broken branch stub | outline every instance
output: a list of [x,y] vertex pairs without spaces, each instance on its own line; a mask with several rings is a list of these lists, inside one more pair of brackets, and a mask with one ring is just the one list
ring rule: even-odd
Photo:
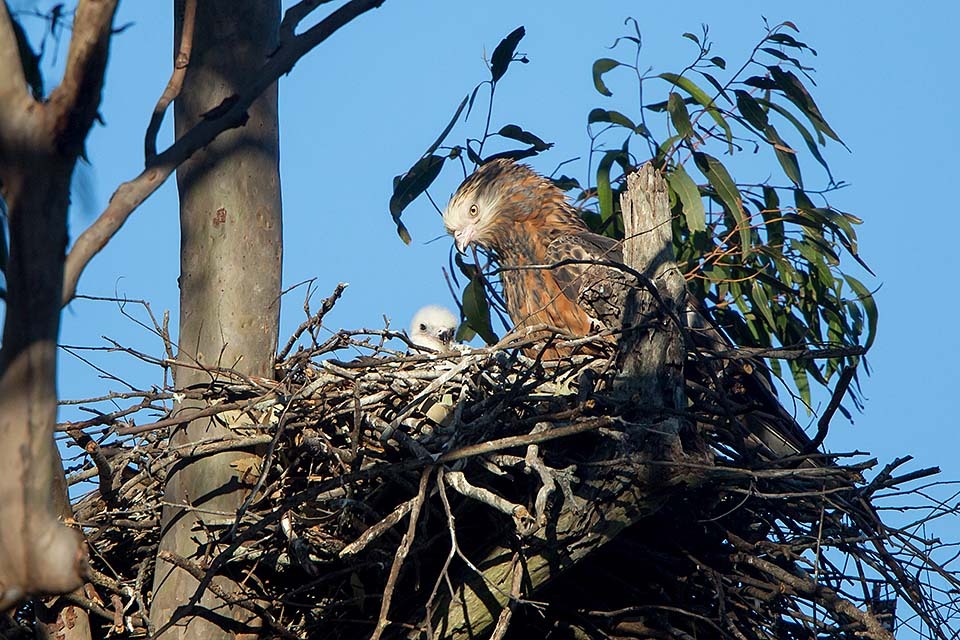
[[[627,177],[627,191],[620,196],[625,233],[623,244],[624,264],[647,279],[628,296],[623,318],[624,332],[618,348],[619,373],[616,386],[643,411],[648,412],[664,409],[676,411],[685,408],[683,377],[684,351],[678,312],[683,306],[686,294],[686,283],[675,262],[672,237],[671,213],[666,182],[652,164],[648,163]],[[661,428],[675,434],[679,431],[678,420],[666,418]]]

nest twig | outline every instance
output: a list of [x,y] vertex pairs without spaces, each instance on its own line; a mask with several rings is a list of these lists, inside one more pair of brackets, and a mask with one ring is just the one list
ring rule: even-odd
[[[949,638],[959,631],[946,603],[956,608],[960,580],[951,566],[936,559],[952,553],[948,546],[922,535],[924,524],[955,509],[941,503],[901,528],[880,518],[886,504],[904,510],[921,508],[924,493],[900,488],[937,470],[899,471],[907,459],[896,460],[866,482],[873,460],[805,451],[792,460],[765,456],[746,444],[744,420],[750,413],[699,376],[691,376],[683,446],[699,454],[687,460],[647,461],[670,467],[670,494],[661,507],[543,589],[530,592],[523,565],[531,545],[544,544],[559,509],[576,508],[584,465],[618,467],[619,459],[591,460],[587,454],[600,442],[620,442],[626,413],[609,391],[611,360],[604,355],[577,355],[547,363],[522,355],[539,338],[515,335],[493,348],[433,354],[392,350],[388,340],[402,336],[387,330],[339,331],[321,343],[315,330],[340,292],[297,331],[312,334],[309,348],[284,347],[275,381],[255,380],[220,370],[206,388],[133,390],[83,403],[90,408],[109,401],[115,408],[61,427],[88,456],[70,473],[69,482],[88,491],[74,503],[75,519],[87,535],[102,597],[87,608],[115,633],[118,616],[130,636],[145,636],[159,624],[148,617],[151,574],[158,542],[164,478],[173,463],[224,450],[265,451],[254,492],[234,519],[197,535],[209,538],[220,552],[202,566],[191,559],[167,557],[213,590],[212,573],[226,570],[255,578],[239,581],[248,593],[215,595],[254,612],[275,635],[294,638],[438,635],[430,613],[451,586],[454,568],[483,575],[473,555],[493,537],[514,551],[504,559],[508,578],[501,587],[511,604],[494,616],[493,637],[537,637],[564,630],[558,637],[891,638],[895,624],[923,625],[932,637]],[[231,424],[238,411],[249,418],[229,436],[173,447],[168,436],[180,423],[170,401],[185,397],[206,399],[209,408],[197,415]],[[555,345],[593,345],[592,353],[604,352],[604,338],[557,338]],[[167,368],[171,359],[143,358]]]

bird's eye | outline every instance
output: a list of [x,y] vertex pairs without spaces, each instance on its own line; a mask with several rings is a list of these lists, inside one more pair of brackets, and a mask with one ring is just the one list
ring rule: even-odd
[[425,332],[427,329],[426,325],[422,323],[419,326],[419,330],[423,332]]
[[479,209],[477,205],[473,204],[470,208],[469,210],[469,214],[471,217],[475,217],[479,214]]

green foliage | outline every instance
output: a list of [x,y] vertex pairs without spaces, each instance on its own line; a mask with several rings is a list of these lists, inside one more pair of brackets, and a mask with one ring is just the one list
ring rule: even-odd
[[[512,62],[529,62],[525,57],[516,53],[516,47],[525,34],[525,28],[520,26],[504,38],[494,50],[489,63],[491,78],[478,84],[469,95],[461,101],[453,116],[436,139],[412,167],[403,174],[394,177],[392,194],[389,205],[391,215],[397,226],[397,233],[405,243],[409,244],[411,240],[409,233],[401,219],[403,211],[409,204],[426,191],[439,175],[446,159],[458,159],[465,150],[471,161],[477,165],[498,157],[510,157],[516,159],[530,157],[553,146],[537,136],[513,124],[506,125],[496,133],[490,133],[489,109],[483,137],[479,140],[468,140],[466,146],[442,147],[447,153],[441,156],[436,153],[466,110],[466,118],[472,110],[474,102],[480,89],[489,85],[491,107],[498,81],[503,77]],[[481,157],[484,143],[493,135],[530,145],[525,149],[515,149],[485,158]]]
[[[617,39],[613,48],[629,48],[633,60],[604,57],[594,63],[591,76],[597,93],[608,99],[619,93],[642,96],[643,101],[615,109],[599,106],[587,114],[592,184],[586,187],[565,175],[555,180],[581,207],[585,221],[595,231],[621,240],[624,230],[618,201],[628,173],[650,159],[664,173],[670,187],[676,255],[692,293],[737,345],[753,347],[835,347],[840,355],[828,360],[788,360],[789,372],[802,399],[809,404],[811,380],[825,386],[840,369],[856,364],[875,338],[878,314],[870,289],[841,268],[841,257],[852,258],[869,271],[859,256],[855,228],[862,221],[829,205],[829,195],[844,184],[835,180],[822,151],[830,141],[843,145],[808,90],[811,69],[801,60],[817,53],[800,39],[792,22],[769,26],[744,63],[729,72],[727,59],[713,54],[707,27],[700,35],[682,34],[697,47],[690,63],[678,72],[649,72],[639,67],[642,41],[635,21],[628,21],[634,31]],[[491,79],[479,84],[460,106],[444,133],[399,183],[390,207],[398,226],[401,209],[430,185],[444,159],[467,157],[475,166],[498,157],[526,158],[548,150],[551,145],[523,128],[510,123],[491,134],[490,119],[496,86],[517,56],[516,49],[524,34],[522,26],[503,39],[491,60]],[[496,299],[496,288],[481,277],[484,270],[457,257],[458,270],[468,278],[462,309],[467,326],[489,342],[497,339],[491,328],[488,296]],[[481,87],[489,86],[489,104],[483,136],[446,148],[447,156],[433,155],[464,111],[469,115]],[[484,156],[484,144],[493,137],[527,146]],[[822,170],[822,184],[812,188],[810,157]],[[760,159],[765,180],[747,180],[745,175]],[[780,374],[780,362],[770,362],[773,372]],[[854,384],[850,396],[859,405]],[[647,124],[654,116],[666,122]],[[630,92],[620,91],[624,81]]]
[[[713,55],[706,27],[701,35],[683,34],[697,46],[693,60],[679,72],[646,73],[628,60],[603,59],[602,68],[620,70],[647,101],[622,114],[598,106],[588,119],[592,157],[598,157],[594,185],[578,195],[586,208],[596,208],[604,219],[611,202],[617,217],[626,170],[611,177],[608,158],[628,156],[630,169],[650,159],[666,174],[675,215],[674,236],[677,255],[691,290],[738,345],[754,347],[839,347],[849,354],[822,361],[788,360],[791,376],[803,400],[809,403],[811,379],[824,386],[843,366],[858,364],[857,347],[869,348],[876,334],[877,308],[870,290],[840,267],[844,254],[867,268],[858,254],[855,226],[861,222],[856,216],[832,208],[827,196],[844,185],[834,180],[821,149],[830,140],[843,144],[808,91],[811,69],[800,60],[817,52],[796,38],[797,28],[789,22],[768,28],[743,65],[728,73],[725,59]],[[747,156],[769,154],[765,172],[775,167],[785,181],[774,176],[762,181],[745,181]],[[805,155],[789,142],[793,136],[825,172],[824,184],[811,189],[800,168]],[[651,132],[665,129],[647,125],[650,114],[666,114],[669,125],[662,139]],[[639,61],[641,47],[640,38],[619,38]],[[616,86],[611,73],[597,91],[608,98]],[[622,237],[620,225],[606,225],[602,232],[616,238]],[[610,140],[622,141],[615,150],[605,147]]]
[[485,291],[483,278],[478,273],[467,285],[464,289],[462,297],[462,310],[464,317],[469,320],[462,325],[474,331],[486,342],[495,343],[497,338],[491,327],[490,309]]
[[431,154],[424,156],[409,170],[404,175],[394,177],[394,190],[389,205],[390,212],[397,225],[398,234],[405,243],[409,244],[411,239],[407,230],[400,217],[405,207],[428,188],[439,174],[442,168],[445,157]]
[[[522,159],[531,157],[551,148],[552,144],[516,124],[508,124],[491,133],[491,112],[497,85],[513,62],[528,63],[527,57],[517,53],[517,46],[526,33],[524,27],[520,26],[505,37],[494,50],[489,62],[491,78],[480,83],[462,100],[451,119],[436,140],[408,171],[394,178],[393,192],[390,202],[390,211],[402,241],[410,243],[410,235],[401,220],[402,213],[409,204],[428,189],[440,173],[446,160],[463,160],[463,153],[476,166],[498,158]],[[497,292],[476,265],[465,263],[458,254],[456,261],[458,271],[467,277],[468,282],[464,289],[460,306],[463,321],[457,335],[457,340],[468,340],[477,334],[488,343],[495,343],[498,338],[492,327],[489,296],[497,297]],[[441,146],[461,117],[468,118],[479,92],[485,87],[489,89],[489,102],[483,135],[479,138],[467,138],[464,145]],[[486,143],[493,138],[498,138],[510,144],[506,150],[483,156]],[[450,274],[456,279],[456,272],[451,265]],[[525,146],[518,148],[511,145],[518,142]],[[436,154],[437,149],[445,151],[445,155]]]
[[596,90],[604,96],[613,96],[612,92],[606,86],[603,79],[603,75],[609,71],[619,66],[619,62],[615,60],[607,58],[602,58],[595,61],[593,65],[593,79]]
[[504,38],[495,49],[490,60],[491,82],[495,83],[501,79],[506,72],[510,63],[514,60],[514,55],[518,44],[525,34],[525,28],[520,26]]

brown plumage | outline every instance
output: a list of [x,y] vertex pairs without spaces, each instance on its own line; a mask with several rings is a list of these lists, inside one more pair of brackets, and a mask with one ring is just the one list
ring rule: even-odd
[[518,328],[548,325],[575,336],[583,336],[602,328],[619,328],[623,297],[635,281],[628,273],[608,263],[622,263],[621,247],[616,241],[591,232],[557,187],[528,167],[508,160],[497,160],[482,166],[463,183],[452,198],[444,214],[444,224],[462,252],[473,242],[491,251],[499,263],[507,311]]
[[[495,160],[479,167],[456,191],[442,217],[460,252],[475,243],[491,251],[500,268],[507,311],[518,329],[545,324],[576,336],[584,336],[598,329],[622,329],[622,312],[629,289],[638,285],[634,276],[616,265],[622,263],[622,247],[617,241],[592,233],[558,187],[526,166],[507,160]],[[750,445],[779,457],[802,453],[810,441],[798,423],[782,408],[762,363],[709,361],[688,373],[702,385],[720,384],[722,392],[739,403],[755,405],[740,424]],[[697,318],[688,332],[694,346],[709,352],[732,348],[732,343],[703,316],[692,309],[685,315]],[[569,353],[552,349],[543,354],[549,359]]]

